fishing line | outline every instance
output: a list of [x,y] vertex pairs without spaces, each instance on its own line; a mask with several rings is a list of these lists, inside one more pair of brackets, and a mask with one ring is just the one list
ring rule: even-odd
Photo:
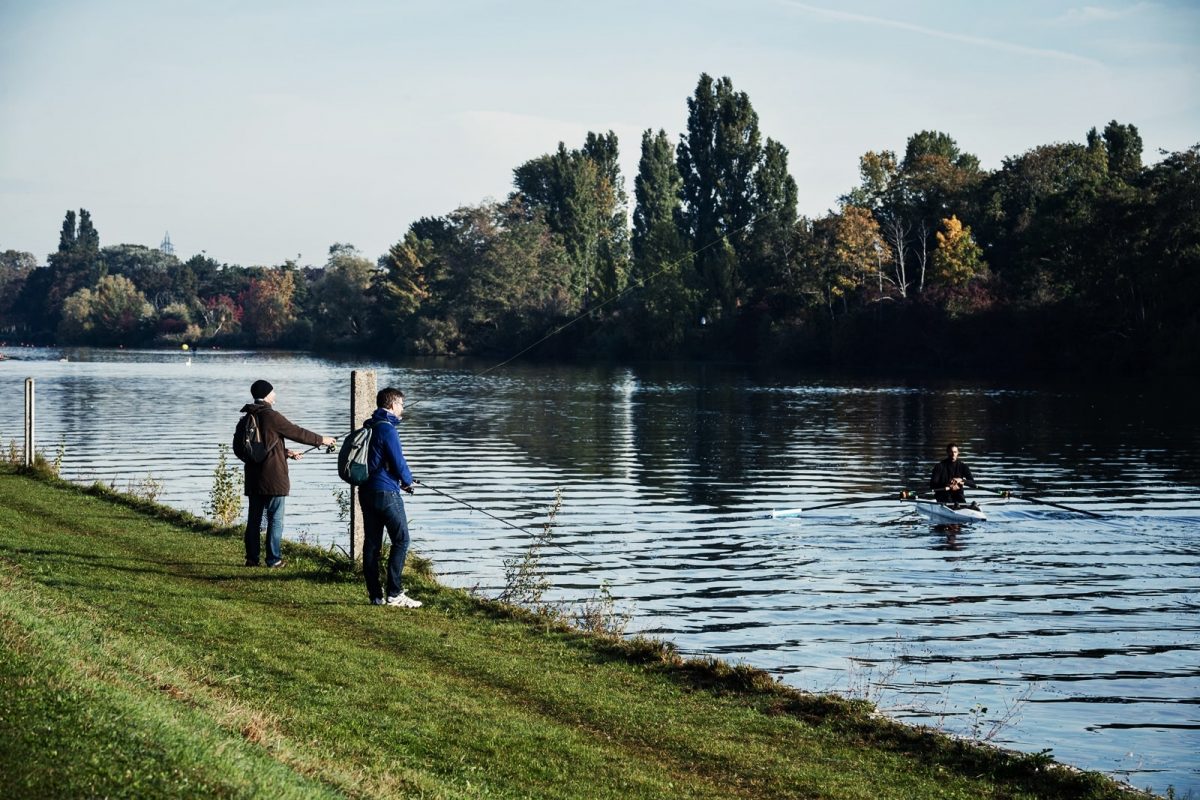
[[[437,493],[474,511],[481,513],[490,518],[526,535],[530,535],[531,531],[521,527],[466,501],[456,497],[420,480],[414,480],[415,484],[428,488]],[[546,543],[559,548],[574,557],[594,566],[601,566],[595,562],[547,538]]]

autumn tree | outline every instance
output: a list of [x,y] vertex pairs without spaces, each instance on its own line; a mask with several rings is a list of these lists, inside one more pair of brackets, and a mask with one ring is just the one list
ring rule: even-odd
[[888,248],[888,271],[880,270],[879,275],[901,297],[907,297],[914,280],[910,273],[911,253],[914,224],[907,198],[907,190],[894,152],[885,150],[880,152],[870,151],[862,156],[859,163],[860,185],[841,199],[843,207],[868,209],[877,221],[880,232]]
[[202,337],[217,341],[240,334],[242,310],[235,300],[227,295],[217,295],[203,299],[200,304],[199,317],[201,321]]
[[254,345],[277,345],[294,320],[295,272],[282,269],[263,269],[260,276],[250,280],[249,286],[239,295],[238,302],[243,311],[242,327]]
[[870,210],[846,204],[839,213],[830,214],[813,222],[807,236],[804,256],[805,278],[810,293],[816,295],[832,317],[838,305],[844,313],[850,309],[850,299],[868,286],[872,277],[882,281],[882,261],[886,246],[877,221]]
[[912,221],[914,233],[912,247],[917,264],[916,289],[923,292],[930,263],[931,252],[936,246],[935,233],[945,216],[971,213],[975,190],[983,178],[977,157],[960,149],[956,141],[948,134],[936,131],[922,131],[909,138],[900,168],[903,193],[898,200],[906,207],[905,211]]
[[986,268],[982,249],[974,239],[970,227],[964,227],[955,215],[941,221],[943,229],[936,233],[937,246],[933,258],[933,275],[940,284],[953,287],[964,285],[982,273]]
[[101,278],[94,289],[84,288],[78,290],[64,301],[57,335],[62,341],[82,344],[123,345],[136,344],[145,339],[155,318],[154,310],[145,297],[129,279],[123,276],[106,276]]

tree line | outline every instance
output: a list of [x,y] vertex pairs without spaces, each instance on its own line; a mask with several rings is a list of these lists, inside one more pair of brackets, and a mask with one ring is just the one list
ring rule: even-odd
[[30,253],[0,252],[0,327],[10,339],[103,345],[197,345],[347,349],[386,355],[499,355],[525,350],[544,357],[663,358],[734,358],[806,365],[1200,371],[1200,144],[1145,166],[1138,128],[1115,121],[1087,132],[1083,142],[1040,145],[988,171],[944,131],[920,131],[910,136],[903,151],[875,150],[860,157],[858,180],[823,217],[800,216],[787,147],[763,134],[748,94],[705,73],[687,101],[687,126],[676,142],[663,130],[643,132],[631,203],[619,165],[615,133],[590,133],[576,150],[565,145],[515,167],[510,196],[415,221],[387,252],[373,261],[348,244],[334,244],[320,267],[224,265],[202,253],[184,261],[154,248],[127,244],[104,247],[87,210],[66,213],[57,250],[42,267]]

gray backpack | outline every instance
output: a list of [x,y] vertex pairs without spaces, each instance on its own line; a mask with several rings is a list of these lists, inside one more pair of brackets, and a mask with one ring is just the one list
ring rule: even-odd
[[385,421],[373,422],[369,421],[364,426],[352,432],[345,440],[339,452],[338,461],[338,474],[341,479],[354,486],[360,486],[366,483],[370,476],[369,469],[369,460],[373,429],[376,424],[391,424]]

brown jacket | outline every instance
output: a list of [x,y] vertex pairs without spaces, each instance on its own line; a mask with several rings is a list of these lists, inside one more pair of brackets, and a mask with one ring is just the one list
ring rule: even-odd
[[285,439],[308,445],[320,445],[322,440],[320,435],[295,425],[264,401],[246,405],[241,409],[241,413],[256,412],[264,443],[268,450],[267,458],[260,464],[245,463],[245,495],[287,496],[290,492],[290,482],[287,463]]

